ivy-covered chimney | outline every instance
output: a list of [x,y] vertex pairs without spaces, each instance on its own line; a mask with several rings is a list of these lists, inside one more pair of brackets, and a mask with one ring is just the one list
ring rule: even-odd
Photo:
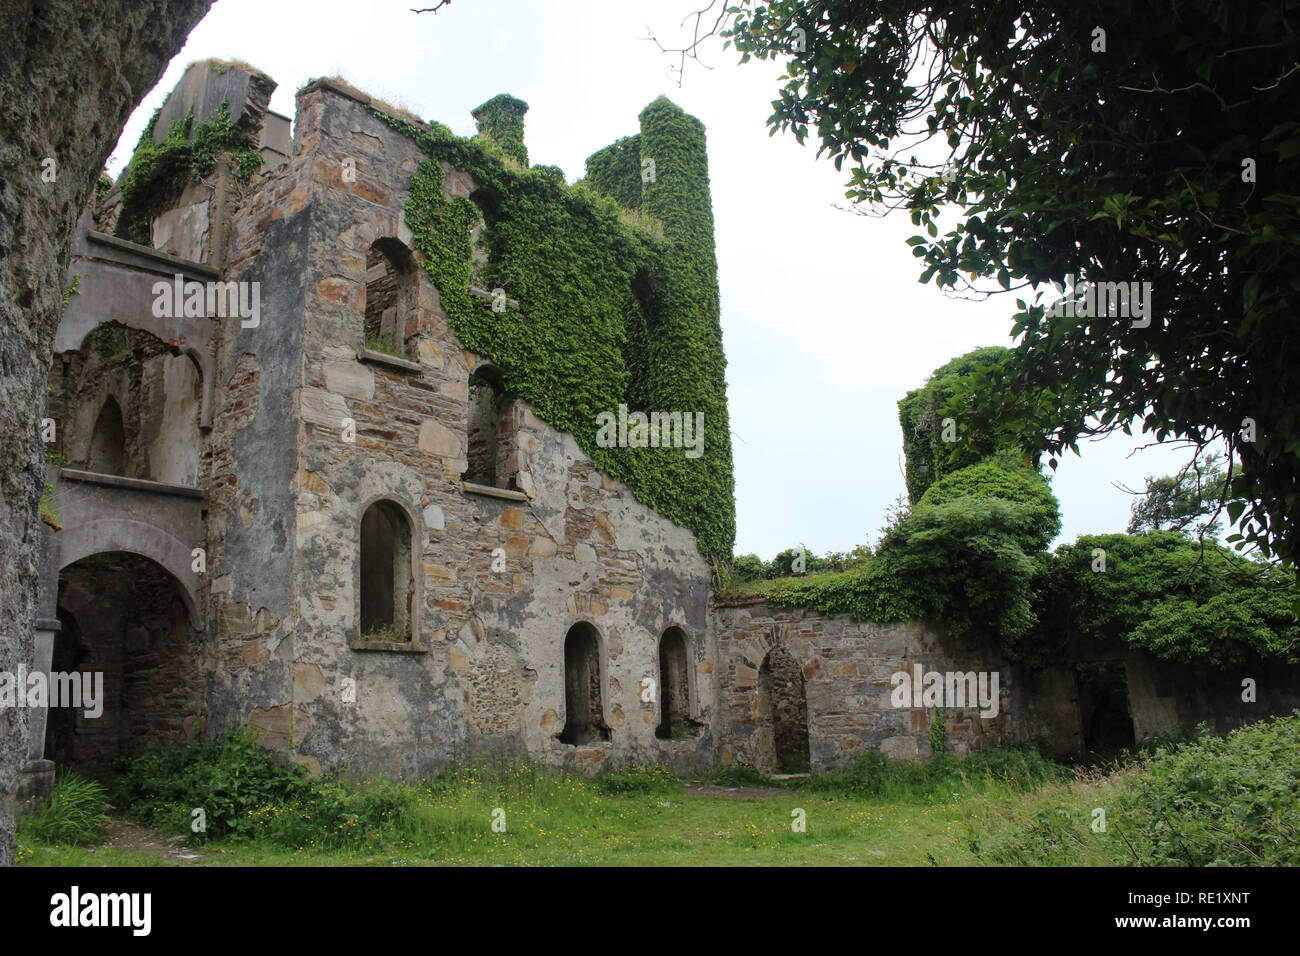
[[528,155],[524,140],[524,116],[529,108],[526,102],[504,93],[490,99],[472,111],[472,115],[477,122],[478,132],[495,140],[508,154],[528,167]]

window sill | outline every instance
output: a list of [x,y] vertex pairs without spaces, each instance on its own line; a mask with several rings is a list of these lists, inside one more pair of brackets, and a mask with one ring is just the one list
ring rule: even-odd
[[142,479],[129,478],[121,476],[68,468],[59,468],[59,475],[66,480],[159,494],[198,499],[204,498],[204,490],[195,487],[174,485]]
[[403,653],[421,654],[428,653],[429,647],[413,642],[362,641],[353,639],[349,643],[350,650],[359,651],[381,651]]
[[481,495],[519,502],[525,502],[529,500],[528,496],[522,492],[508,489],[499,488],[463,481],[462,486],[465,493]]
[[359,361],[382,365],[410,372],[423,372],[423,366],[418,362],[381,352],[375,351],[361,347],[356,354]]

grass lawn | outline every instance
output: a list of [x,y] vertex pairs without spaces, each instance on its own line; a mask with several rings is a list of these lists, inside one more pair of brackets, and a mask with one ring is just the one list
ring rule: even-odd
[[[922,762],[897,761],[866,750],[839,772],[795,780],[772,781],[748,768],[717,768],[702,782],[681,781],[665,768],[629,766],[588,778],[531,764],[449,768],[422,782],[307,776],[239,733],[140,756],[121,775],[94,782],[68,772],[57,782],[48,805],[18,819],[19,865],[328,866],[350,865],[849,866],[1219,866],[1300,865],[1300,719],[1300,715],[1260,722],[1222,736],[1208,735],[1103,767],[1069,769],[1025,744]],[[202,819],[205,832],[192,834],[190,821]]]
[[[590,793],[558,805],[526,800],[515,810],[505,798],[506,833],[492,832],[490,816],[477,801],[463,808],[468,816],[435,845],[413,838],[369,849],[288,849],[261,842],[214,842],[189,851],[201,858],[187,861],[154,849],[21,845],[21,866],[237,865],[244,866],[343,865],[848,865],[911,866],[977,864],[968,847],[968,828],[996,814],[996,804],[1017,795],[968,793],[934,803],[879,801],[778,790],[719,793],[720,787],[701,792],[693,790],[616,796]],[[805,811],[806,831],[794,832],[795,809]]]

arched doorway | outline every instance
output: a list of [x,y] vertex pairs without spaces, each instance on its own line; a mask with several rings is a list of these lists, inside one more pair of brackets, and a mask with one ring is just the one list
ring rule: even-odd
[[45,755],[59,765],[90,775],[104,774],[120,759],[140,755],[152,745],[174,743],[190,737],[203,713],[204,668],[200,632],[194,627],[186,598],[180,585],[159,563],[130,552],[102,552],[72,562],[59,573],[59,617],[63,627],[55,639],[51,668],[51,686],[62,679],[67,687],[80,689],[80,706],[50,708],[46,726]]
[[807,773],[810,768],[807,701],[802,669],[798,662],[784,647],[776,646],[770,651],[760,667],[757,684],[755,723],[756,735],[756,767],[761,771],[771,773]]

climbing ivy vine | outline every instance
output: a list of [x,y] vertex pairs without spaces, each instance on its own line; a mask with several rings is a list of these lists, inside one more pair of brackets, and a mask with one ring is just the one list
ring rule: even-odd
[[221,153],[230,153],[235,163],[237,182],[247,183],[264,162],[256,145],[234,127],[229,114],[229,102],[223,102],[208,120],[195,124],[192,110],[183,120],[173,120],[162,140],[154,143],[153,132],[161,110],[155,111],[139,140],[121,185],[122,206],[116,230],[118,235],[144,245],[151,244],[150,226],[152,221],[188,184],[211,174]]
[[[415,142],[427,156],[412,179],[404,217],[454,331],[465,346],[501,367],[505,389],[529,402],[542,420],[573,435],[582,451],[604,471],[628,484],[639,501],[693,531],[705,555],[730,555],[734,534],[734,489],[707,173],[702,125],[662,98],[642,113],[642,146],[655,149],[656,180],[645,188],[643,207],[664,226],[662,235],[636,228],[600,176],[568,187],[555,167],[519,168],[513,135],[504,144],[489,135],[463,139],[438,123],[424,128],[372,107],[370,112]],[[682,448],[608,448],[597,445],[597,415],[616,411],[621,403],[636,411],[704,412],[704,449],[701,457],[687,457]],[[445,194],[443,165],[472,174],[479,186],[473,198]],[[475,267],[470,230],[487,218],[482,237],[487,263]],[[512,304],[502,312],[492,310],[494,289],[502,289]],[[495,115],[479,119],[505,125],[508,132],[516,126]]]

